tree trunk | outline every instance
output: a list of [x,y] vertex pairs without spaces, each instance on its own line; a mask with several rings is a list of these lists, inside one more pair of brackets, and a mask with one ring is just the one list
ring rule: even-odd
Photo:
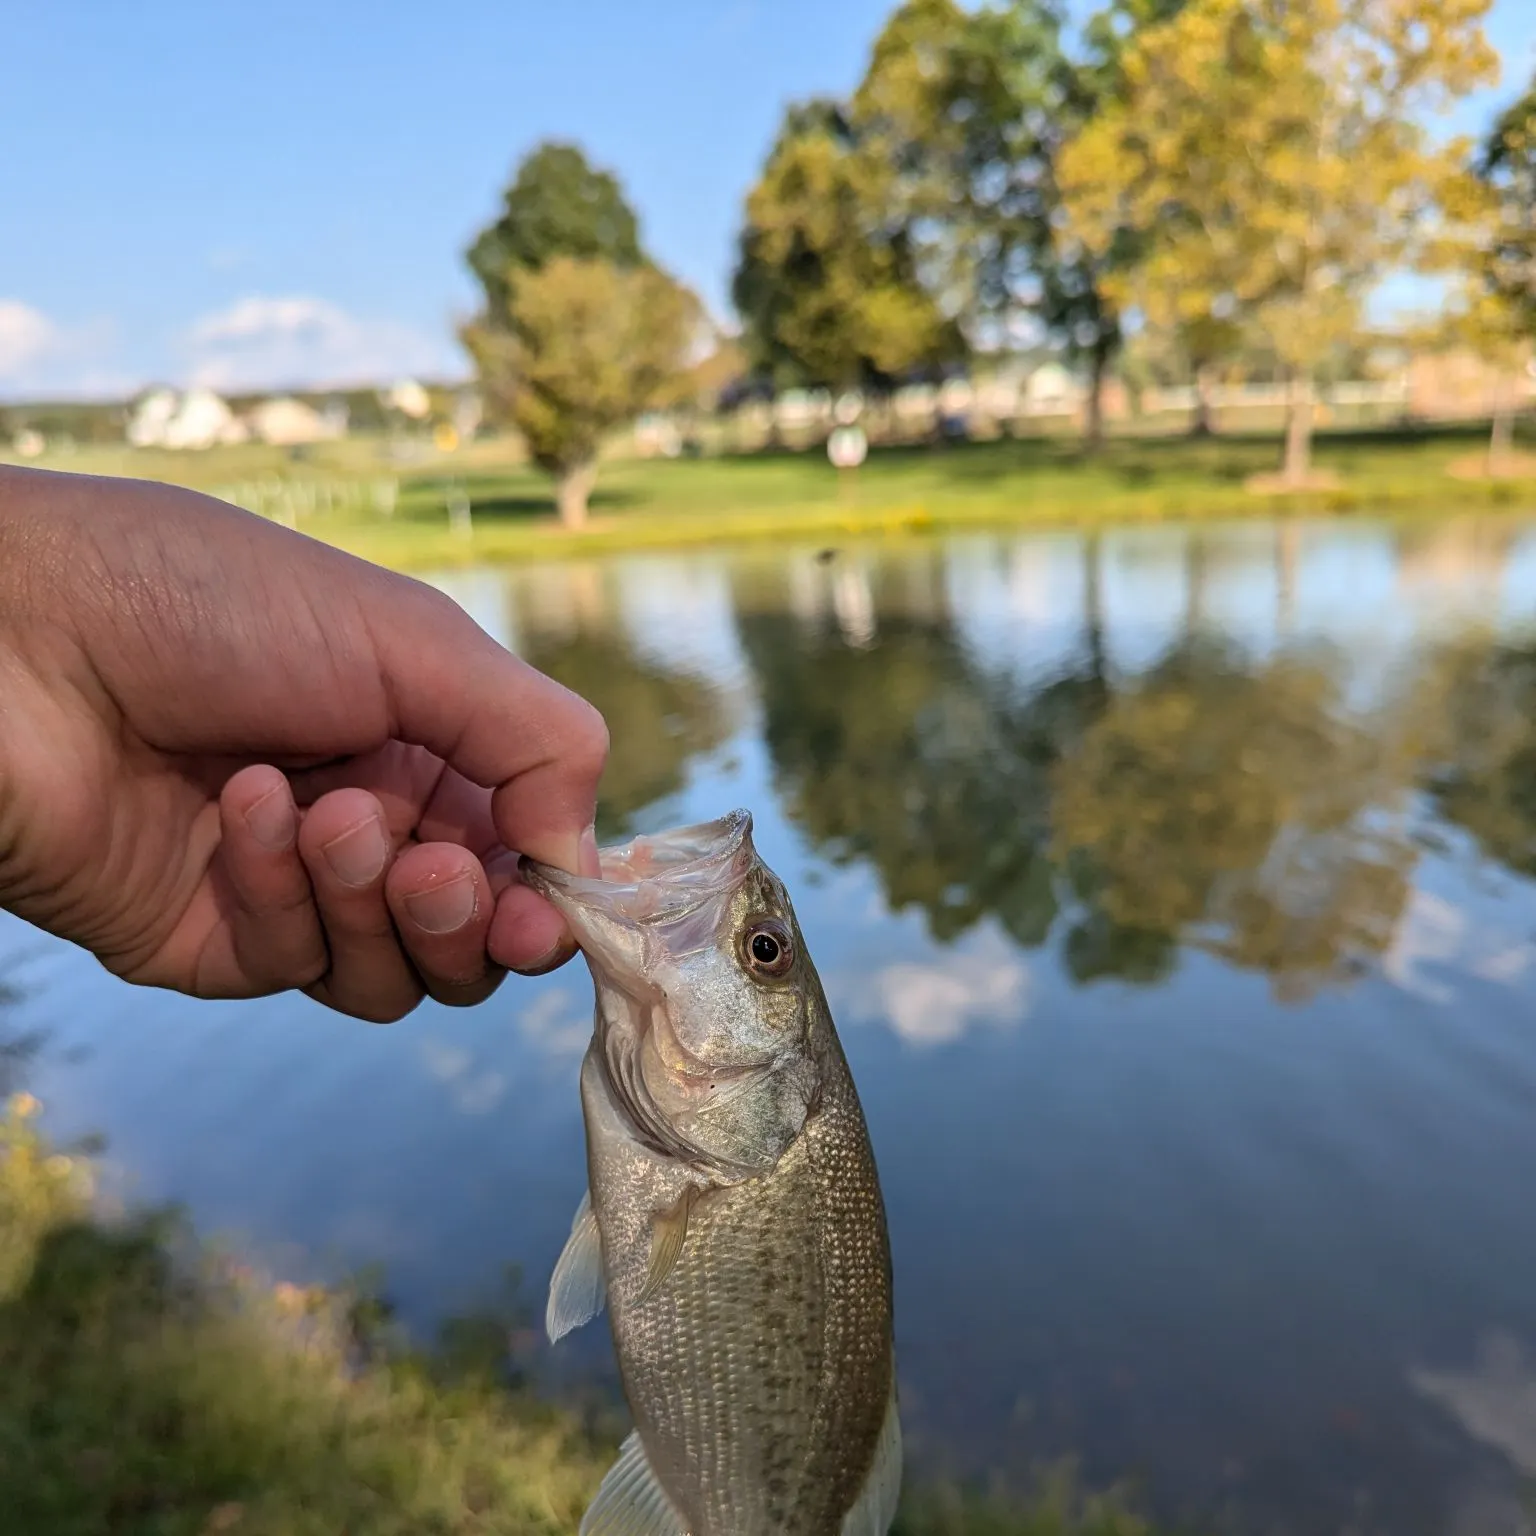
[[1513,425],[1514,415],[1512,395],[1513,391],[1501,384],[1496,400],[1491,427],[1487,458],[1487,470],[1490,475],[1497,473],[1510,456],[1513,446]]
[[585,460],[563,470],[558,477],[556,487],[557,505],[560,521],[566,529],[576,531],[585,527],[588,513],[588,498],[596,477],[595,460]]
[[1210,397],[1211,384],[1209,368],[1205,365],[1198,365],[1194,373],[1195,406],[1190,435],[1197,438],[1212,437],[1215,433],[1214,415]]
[[1186,539],[1186,573],[1185,626],[1186,636],[1192,637],[1201,626],[1204,618],[1208,568],[1208,553],[1204,536],[1191,532]]
[[1095,343],[1090,356],[1090,372],[1084,436],[1084,451],[1090,455],[1097,454],[1103,446],[1104,434],[1103,392],[1109,357],[1109,345],[1102,339]]
[[1302,483],[1309,473],[1313,417],[1311,379],[1304,371],[1298,370],[1291,375],[1288,400],[1283,467],[1283,477],[1287,482]]
[[1278,524],[1275,550],[1276,562],[1277,627],[1283,635],[1290,631],[1294,615],[1299,547],[1299,533],[1294,522],[1287,520]]
[[1101,702],[1107,695],[1106,681],[1107,669],[1104,623],[1101,562],[1102,542],[1100,533],[1096,530],[1083,537],[1083,573],[1084,577],[1083,610],[1085,641],[1090,673],[1099,690]]

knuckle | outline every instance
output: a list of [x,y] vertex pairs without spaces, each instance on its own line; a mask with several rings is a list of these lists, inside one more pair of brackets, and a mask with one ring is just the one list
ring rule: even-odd
[[340,1010],[364,1022],[382,1025],[392,1024],[404,1018],[417,1007],[421,1000],[419,995],[412,997],[404,996],[389,998],[361,999],[349,1002]]
[[610,732],[604,717],[591,703],[573,694],[569,721],[565,722],[562,736],[563,754],[575,771],[590,775],[594,780],[599,777],[606,763],[610,748]]

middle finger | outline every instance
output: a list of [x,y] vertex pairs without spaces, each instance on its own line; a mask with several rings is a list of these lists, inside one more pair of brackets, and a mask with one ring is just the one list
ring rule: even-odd
[[379,801],[367,791],[349,787],[320,797],[305,814],[299,833],[299,851],[312,882],[331,958],[326,976],[309,991],[332,1008],[372,1022],[393,1022],[413,1010],[424,994],[422,984],[403,952],[385,897],[385,878],[394,851]]

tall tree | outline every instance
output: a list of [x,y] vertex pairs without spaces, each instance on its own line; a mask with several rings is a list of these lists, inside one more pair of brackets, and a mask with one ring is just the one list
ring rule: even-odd
[[511,298],[511,275],[520,269],[537,270],[555,255],[606,261],[618,267],[636,267],[643,261],[637,219],[614,175],[591,167],[578,145],[548,140],[535,148],[520,164],[504,194],[501,214],[478,234],[466,253],[466,261],[486,292],[488,311],[503,314]]
[[748,196],[733,291],[752,365],[781,385],[809,385],[834,389],[888,384],[909,370],[938,364],[961,353],[961,335],[917,276],[915,246],[892,197],[893,173],[861,140],[847,113],[834,102],[816,101],[791,108],[759,180]]
[[1461,214],[1461,249],[1462,301],[1450,318],[1458,336],[1484,357],[1500,374],[1489,443],[1489,471],[1495,473],[1511,454],[1518,383],[1536,351],[1536,82],[1534,78],[1525,93],[1499,116],[1479,156],[1473,178],[1462,183],[1465,202],[1454,211]]
[[1104,278],[1126,260],[1131,230],[1092,249],[1063,230],[1057,168],[1064,143],[1122,89],[1121,54],[1138,31],[1172,13],[1181,0],[1118,0],[1089,23],[1086,50],[1074,59],[1064,46],[1065,10],[1058,0],[1014,0],[965,11],[953,0],[909,0],[895,11],[875,43],[870,65],[852,103],[853,121],[882,164],[894,168],[895,213],[910,231],[925,280],[965,322],[972,339],[984,345],[1004,340],[1021,317],[1027,316],[1088,373],[1086,441],[1096,447],[1103,436],[1103,385],[1121,342],[1120,313]]
[[475,239],[466,256],[485,293],[482,311],[459,332],[475,363],[490,414],[518,428],[535,462],[555,478],[558,513],[568,528],[584,525],[601,442],[606,433],[642,412],[680,399],[704,323],[697,299],[649,259],[641,246],[637,220],[613,175],[593,169],[577,146],[545,142],[526,157],[504,197],[502,213]]
[[513,269],[515,296],[500,324],[484,318],[465,327],[461,335],[477,366],[489,408],[519,429],[535,462],[555,478],[560,521],[572,529],[583,527],[603,436],[647,409],[675,403],[685,391],[702,315],[694,295],[652,264],[625,269],[605,261],[556,256],[536,270]]
[[1424,114],[1491,77],[1497,62],[1480,29],[1487,0],[1192,0],[1171,19],[1136,36],[1122,59],[1123,88],[1079,133],[1062,158],[1062,184],[1071,225],[1088,250],[1111,251],[1127,227],[1144,233],[1137,263],[1106,276],[1111,296],[1171,322],[1198,316],[1254,316],[1284,360],[1292,387],[1283,474],[1297,484],[1309,476],[1313,371],[1325,350],[1357,326],[1363,297],[1387,270],[1421,258],[1432,215],[1456,170],[1461,146],[1432,144]]

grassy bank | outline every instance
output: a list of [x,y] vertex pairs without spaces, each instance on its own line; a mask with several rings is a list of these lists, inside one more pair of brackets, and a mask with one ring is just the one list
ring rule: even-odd
[[[613,1452],[614,1441],[487,1368],[495,1347],[419,1354],[389,1343],[354,1297],[262,1283],[198,1250],[172,1221],[149,1216],[109,1223],[92,1212],[89,1164],[53,1151],[37,1130],[35,1102],[19,1094],[0,1107],[0,1536],[525,1536],[572,1532]],[[1063,1480],[1026,1503],[980,1500],[949,1490],[921,1491],[904,1509],[897,1536],[1146,1536],[1148,1528],[1113,1502],[1081,1499]]]
[[[1278,448],[1268,436],[1113,438],[1099,458],[1085,461],[1069,439],[1037,438],[938,448],[907,448],[876,451],[859,471],[840,476],[818,452],[672,461],[616,459],[604,465],[586,532],[569,535],[554,523],[549,482],[494,441],[404,464],[392,461],[385,443],[360,439],[317,447],[299,459],[257,445],[184,454],[94,448],[42,461],[52,467],[174,480],[289,518],[305,531],[377,562],[407,570],[489,561],[556,558],[576,553],[769,539],[821,539],[955,527],[1049,527],[1095,523],[1266,515],[1281,511],[1411,513],[1536,507],[1536,479],[1489,480],[1450,473],[1483,446],[1481,427],[1435,430],[1322,433],[1317,440],[1317,467],[1336,481],[1331,489],[1299,495],[1253,493],[1248,477],[1273,468]],[[469,508],[468,532],[450,525],[449,504],[462,495]]]

